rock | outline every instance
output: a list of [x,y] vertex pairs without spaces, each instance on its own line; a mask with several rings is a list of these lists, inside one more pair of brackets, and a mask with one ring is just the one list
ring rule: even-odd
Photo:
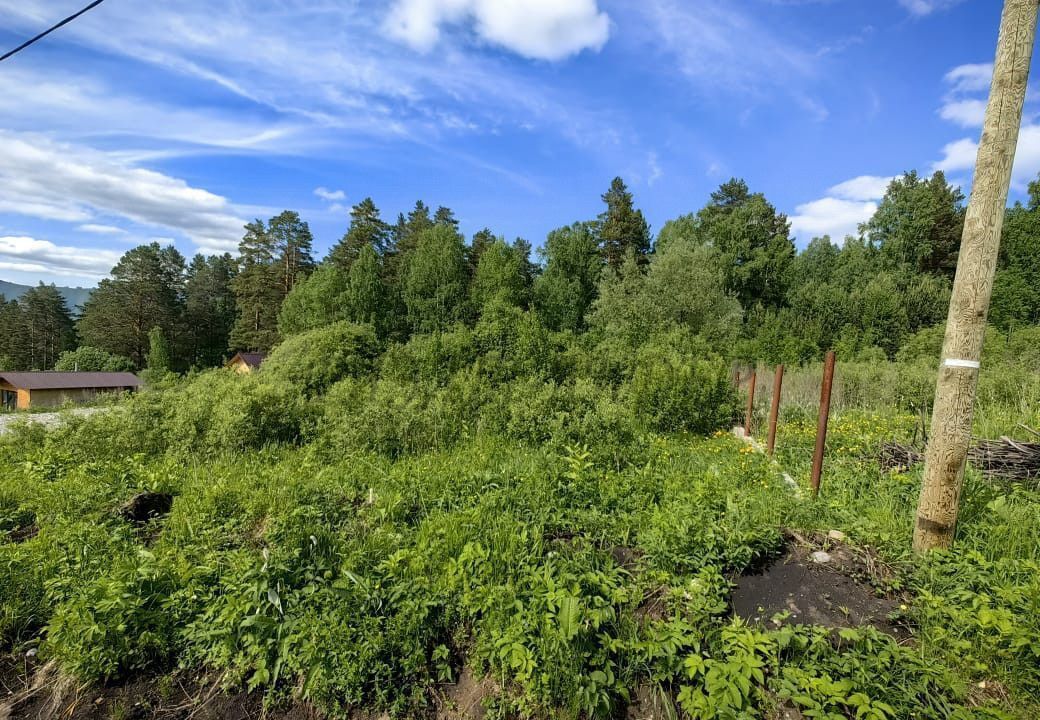
[[842,532],[838,530],[831,530],[827,533],[827,537],[832,540],[840,542],[844,542],[846,539],[846,535]]
[[824,564],[831,562],[832,558],[830,554],[824,551],[814,551],[811,556],[813,563]]

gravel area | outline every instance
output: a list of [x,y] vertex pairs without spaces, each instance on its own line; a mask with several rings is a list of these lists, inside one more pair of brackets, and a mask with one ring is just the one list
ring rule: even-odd
[[50,427],[54,427],[62,423],[65,418],[73,415],[86,416],[100,411],[104,408],[76,408],[49,413],[8,413],[0,414],[0,435],[7,433],[17,424],[23,422],[37,423]]

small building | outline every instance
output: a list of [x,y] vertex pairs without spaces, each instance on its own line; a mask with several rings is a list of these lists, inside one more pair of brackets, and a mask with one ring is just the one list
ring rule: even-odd
[[239,352],[225,364],[225,367],[231,369],[240,374],[246,374],[251,373],[259,368],[261,364],[266,357],[265,353],[253,352]]
[[133,392],[143,384],[137,376],[128,372],[0,372],[0,405],[5,409],[26,409],[40,407],[59,407],[67,403],[83,403],[88,402],[105,393]]

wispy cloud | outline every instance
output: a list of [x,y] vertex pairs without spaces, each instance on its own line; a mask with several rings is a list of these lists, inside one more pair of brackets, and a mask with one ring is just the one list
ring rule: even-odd
[[314,190],[314,195],[329,202],[336,202],[343,201],[346,197],[346,193],[342,190],[330,190],[324,187],[319,187]]
[[900,4],[912,14],[916,16],[926,16],[938,11],[950,8],[961,3],[964,0],[899,0]]
[[119,252],[98,248],[84,248],[61,246],[49,241],[26,236],[1,236],[0,241],[0,269],[31,273],[42,273],[66,277],[85,278],[96,280],[105,276],[119,259]]
[[98,226],[97,217],[115,216],[134,223],[178,231],[201,248],[225,250],[234,248],[240,238],[243,221],[226,198],[188,184],[180,179],[154,171],[133,166],[102,152],[83,146],[56,142],[42,136],[0,130],[0,144],[5,149],[0,155],[0,212]]

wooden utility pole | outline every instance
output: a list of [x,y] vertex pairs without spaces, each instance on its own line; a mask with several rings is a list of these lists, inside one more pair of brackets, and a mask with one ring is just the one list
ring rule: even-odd
[[920,499],[914,532],[913,546],[916,553],[951,546],[955,531],[965,463],[970,441],[980,359],[1020,125],[1037,25],[1039,0],[1005,0],[997,47],[992,84],[976,164],[972,191],[968,206],[945,333]]

